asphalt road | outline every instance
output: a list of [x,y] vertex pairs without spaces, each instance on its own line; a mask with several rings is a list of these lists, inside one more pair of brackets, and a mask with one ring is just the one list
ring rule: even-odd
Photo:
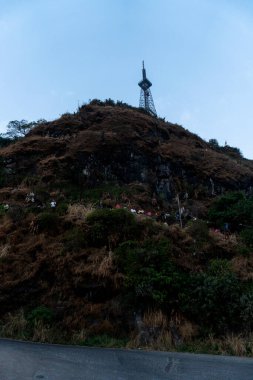
[[150,352],[131,350],[89,348],[68,346],[27,343],[0,339],[0,380],[124,380],[222,380],[253,380],[253,359],[207,355],[200,355],[180,353],[158,352]]

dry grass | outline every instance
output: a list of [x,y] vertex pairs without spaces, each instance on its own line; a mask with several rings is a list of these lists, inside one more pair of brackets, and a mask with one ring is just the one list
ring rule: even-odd
[[219,347],[222,354],[230,353],[237,356],[242,356],[246,355],[247,351],[247,347],[246,346],[247,342],[244,340],[246,339],[241,336],[237,336],[233,334],[226,336],[226,338],[225,339],[220,341]]
[[8,313],[5,317],[3,321],[3,323],[1,327],[1,335],[5,337],[12,338],[19,338],[21,339],[25,337],[25,330],[27,326],[28,323],[26,319],[24,314],[24,310],[22,308],[15,313]]
[[115,266],[113,260],[113,255],[112,251],[108,251],[105,249],[101,250],[92,254],[88,257],[87,262],[79,265],[76,271],[76,273],[83,273],[81,272],[89,273],[100,278],[110,278],[113,274],[115,270]]
[[87,329],[83,328],[82,329],[74,332],[72,336],[72,344],[79,344],[85,341],[87,337]]
[[155,311],[151,310],[144,314],[143,318],[137,321],[138,333],[133,335],[127,345],[128,348],[134,348],[143,347],[155,350],[173,350],[173,342],[172,335],[170,331],[167,316],[160,310]]
[[107,251],[105,248],[94,253],[89,256],[86,263],[82,263],[78,265],[78,269],[77,267],[74,273],[82,276],[86,273],[93,274],[91,275],[100,279],[107,279],[112,281],[116,289],[117,289],[121,286],[124,279],[124,275],[116,270],[116,266],[115,265],[112,251]]
[[194,336],[196,336],[198,330],[196,325],[192,324],[190,321],[185,320],[179,327],[179,332],[183,340],[183,341],[187,341],[191,340]]
[[226,236],[222,233],[218,231],[215,231],[211,229],[210,231],[209,229],[209,235],[214,241],[217,246],[227,251],[227,252],[231,252],[231,253],[235,251],[238,244],[236,234],[231,234],[227,236]]
[[248,356],[252,357],[253,355],[253,334],[252,334],[247,337],[245,337],[241,335],[230,334],[220,339],[216,339],[210,336],[206,343],[210,342],[210,346],[215,347],[218,352],[219,353],[225,355],[244,356]]
[[43,323],[43,321],[37,321],[34,326],[32,340],[33,341],[45,343],[46,342],[50,342],[50,343],[54,341],[54,334],[53,329]]
[[10,247],[11,248],[9,244],[5,244],[5,245],[0,246],[0,259],[7,257],[10,251]]
[[91,212],[95,210],[95,206],[93,203],[89,203],[85,205],[79,203],[75,203],[68,206],[67,214],[66,216],[66,220],[78,225],[83,224],[81,223],[85,222],[86,218]]
[[168,320],[166,314],[165,316],[161,310],[156,310],[158,311],[149,311],[144,314],[143,318],[143,322],[144,326],[153,328],[155,327],[164,328],[168,327]]
[[173,342],[172,336],[170,332],[171,331],[164,331],[158,336],[159,337],[148,344],[140,344],[140,340],[138,335],[133,335],[130,339],[126,346],[126,348],[131,349],[142,348],[142,347],[146,349],[164,351],[175,351],[175,348]]
[[108,254],[102,260],[98,266],[96,272],[95,270],[95,274],[99,277],[105,278],[110,276],[112,273],[115,267],[114,266],[113,259],[113,255],[111,251],[109,251]]
[[241,256],[237,256],[231,260],[233,270],[240,278],[241,279],[245,281],[252,280],[253,278],[253,259],[252,255],[248,257]]

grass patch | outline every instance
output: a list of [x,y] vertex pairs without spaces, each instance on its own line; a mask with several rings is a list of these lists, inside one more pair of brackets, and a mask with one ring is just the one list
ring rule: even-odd
[[118,338],[112,337],[106,334],[101,334],[103,335],[98,335],[91,337],[86,338],[83,342],[80,343],[81,345],[86,346],[100,347],[113,348],[122,348],[126,347],[128,340],[129,339]]

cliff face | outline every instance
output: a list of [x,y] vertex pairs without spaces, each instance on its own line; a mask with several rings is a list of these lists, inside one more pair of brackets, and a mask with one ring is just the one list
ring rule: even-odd
[[27,177],[34,177],[34,181],[38,180],[42,184],[50,184],[54,187],[68,182],[84,188],[97,186],[107,183],[129,184],[135,182],[149,186],[150,192],[167,204],[178,193],[187,193],[193,197],[201,196],[208,197],[213,193],[219,194],[228,189],[248,189],[253,183],[253,165],[251,161],[240,159],[236,160],[226,155],[215,151],[205,142],[198,137],[179,126],[171,124],[141,113],[137,110],[118,107],[88,105],[81,108],[78,113],[72,115],[68,114],[55,121],[47,123],[32,130],[26,138],[6,148],[1,151],[3,169],[6,175],[6,185],[18,185]]

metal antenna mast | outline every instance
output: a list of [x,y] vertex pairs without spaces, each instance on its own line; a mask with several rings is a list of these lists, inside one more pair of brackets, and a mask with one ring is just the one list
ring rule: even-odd
[[141,88],[140,98],[139,107],[142,108],[146,109],[148,112],[154,116],[157,116],[156,110],[154,104],[150,88],[152,85],[152,83],[147,79],[146,75],[146,71],[144,65],[144,60],[143,62],[142,75],[143,77],[141,81],[138,84]]

